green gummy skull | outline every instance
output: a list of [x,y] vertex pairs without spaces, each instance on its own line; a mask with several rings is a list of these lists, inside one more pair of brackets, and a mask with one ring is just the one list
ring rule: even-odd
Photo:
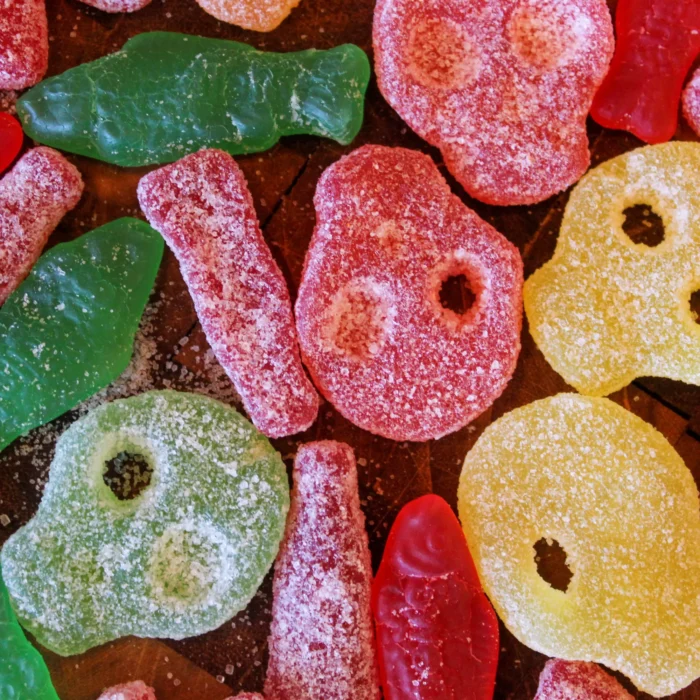
[[45,80],[26,93],[16,105],[26,133],[40,143],[123,166],[137,166],[174,161],[203,147],[220,148],[233,155],[268,150],[284,135],[309,134],[332,138],[345,145],[352,141],[362,125],[365,93],[371,72],[366,53],[351,43],[328,50],[310,50],[285,54],[259,51],[246,44],[169,32],[149,32],[129,39],[120,51]]
[[[75,654],[124,635],[181,639],[215,629],[245,607],[256,591],[278,552],[289,502],[289,487],[284,463],[267,439],[233,409],[205,396],[167,391],[155,391],[101,406],[71,426],[59,439],[42,501],[36,516],[8,540],[2,551],[2,568],[18,620],[45,646],[62,655]],[[108,462],[122,453],[142,456],[152,469],[150,484],[131,500],[120,500],[104,480]]]

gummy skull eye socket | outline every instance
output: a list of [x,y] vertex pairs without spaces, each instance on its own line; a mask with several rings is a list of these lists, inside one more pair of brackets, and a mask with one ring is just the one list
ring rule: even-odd
[[641,203],[627,207],[623,211],[624,220],[621,228],[633,243],[652,248],[658,246],[665,240],[666,234],[663,220],[649,204]]
[[127,501],[137,498],[150,485],[153,472],[153,466],[143,454],[126,451],[121,451],[114,457],[106,461],[103,476],[103,481],[120,501]]
[[573,573],[567,564],[567,553],[557,540],[550,538],[542,538],[533,545],[535,553],[534,558],[539,576],[554,589],[564,592],[568,590]]
[[469,282],[464,272],[456,275],[451,275],[444,280],[440,288],[439,295],[440,302],[443,308],[451,311],[456,314],[461,316],[468,312],[473,306],[476,300],[476,296],[469,283]]

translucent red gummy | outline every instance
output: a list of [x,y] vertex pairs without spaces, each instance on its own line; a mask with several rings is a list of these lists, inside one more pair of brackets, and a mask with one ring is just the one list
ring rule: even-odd
[[628,693],[616,679],[608,674],[599,666],[593,663],[555,659],[551,659],[546,664],[540,676],[538,689],[534,700],[633,700],[633,696]]
[[406,700],[410,698],[425,700],[492,700],[499,654],[499,634],[497,617],[483,591],[460,524],[447,503],[436,495],[427,495],[413,501],[403,507],[392,526],[372,591],[372,605],[376,627],[380,674],[385,700]]
[[285,537],[275,566],[271,633],[269,639],[269,659],[264,693],[267,700],[377,700],[380,696],[370,604],[371,564],[366,531],[359,501],[356,465],[352,448],[330,440],[303,445],[297,453],[294,470],[294,486]]
[[0,306],[25,278],[40,255],[49,237],[64,215],[76,206],[82,194],[83,184],[79,171],[58,152],[48,148],[41,147],[28,151],[0,181]]
[[585,172],[590,161],[585,121],[596,89],[601,84],[613,52],[614,37],[606,0],[378,0],[375,10],[373,39],[378,83],[383,96],[415,132],[441,150],[447,168],[472,196],[489,204],[510,205],[539,202],[575,183]]
[[48,26],[44,0],[4,0],[0,14],[0,90],[16,90],[30,87],[42,79],[48,67]]
[[[319,390],[346,418],[366,430],[398,441],[435,439],[462,427],[482,413],[502,393],[514,371],[520,348],[523,273],[521,257],[514,246],[455,197],[429,156],[408,149],[364,146],[328,168],[319,181],[314,200],[318,221],[307,255],[296,307],[298,332],[303,358]],[[443,307],[439,296],[443,281],[463,274],[477,298],[472,307],[462,315]]]
[[134,681],[128,683],[117,685],[105,690],[99,697],[98,700],[157,700],[154,689],[148,686],[142,681]]
[[319,397],[305,374],[300,361],[289,293],[284,278],[263,238],[244,175],[230,155],[212,149],[198,152],[144,176],[138,186],[139,202],[151,225],[161,233],[179,261],[182,274],[192,296],[200,323],[217,358],[233,382],[253,422],[259,430],[271,437],[281,437],[305,430],[314,422],[318,410]]
[[700,3],[695,0],[619,0],[616,12],[616,27],[617,43],[610,70],[594,99],[590,115],[599,123],[606,128],[627,130],[645,142],[655,144],[670,140],[677,129],[678,108],[682,87],[691,66],[700,51]]
[[0,174],[4,172],[12,163],[18,154],[22,146],[24,135],[20,124],[16,118],[7,113],[0,113]]

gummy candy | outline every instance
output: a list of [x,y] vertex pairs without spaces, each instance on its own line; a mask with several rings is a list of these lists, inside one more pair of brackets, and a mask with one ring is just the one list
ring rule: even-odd
[[389,534],[380,568],[373,585],[372,606],[376,625],[380,672],[385,700],[401,700],[405,698],[477,700],[492,700],[499,653],[499,635],[497,618],[482,589],[459,523],[448,504],[438,496],[428,495],[410,502],[400,512]]
[[0,113],[0,173],[4,172],[12,163],[19,153],[23,143],[23,133],[19,122],[11,115],[7,113]]
[[227,700],[265,700],[263,696],[257,693],[241,693],[233,697],[226,699]]
[[683,92],[682,99],[683,114],[691,127],[696,134],[700,136],[700,70],[697,70]]
[[222,21],[240,26],[245,29],[262,32],[268,32],[277,28],[287,17],[294,8],[299,4],[300,0],[197,0],[198,4],[208,13]]
[[0,182],[0,307],[26,277],[40,255],[49,237],[65,214],[76,206],[82,194],[83,182],[78,170],[59,153],[49,148],[36,148],[26,153]]
[[[532,335],[551,366],[581,393],[604,396],[621,388],[639,376],[660,376],[700,385],[700,334],[690,307],[690,296],[700,283],[700,197],[698,192],[700,165],[700,144],[676,142],[637,149],[595,167],[574,189],[565,212],[554,257],[527,280],[524,290],[525,307]],[[664,221],[666,239],[654,248],[632,241],[623,230],[624,210],[637,204],[649,204]]]
[[281,437],[305,430],[314,422],[318,411],[319,397],[303,370],[296,341],[291,302],[285,280],[264,240],[244,175],[231,156],[221,151],[203,150],[145,176],[138,186],[139,203],[152,225],[161,232],[179,260],[183,276],[191,292],[199,319],[217,358],[235,385],[254,424],[269,437]]
[[379,700],[380,694],[370,604],[372,570],[363,514],[359,502],[356,465],[353,451],[348,445],[332,441],[320,441],[301,446],[295,459],[292,503],[284,539],[275,567],[271,634],[269,638],[269,660],[265,684],[265,697],[269,700]]
[[44,0],[4,0],[0,14],[0,90],[17,90],[26,88],[40,81],[48,68],[49,43],[48,38],[48,25]]
[[174,161],[203,147],[218,147],[234,155],[270,149],[282,136],[301,133],[329,137],[343,144],[351,143],[363,123],[364,95],[371,72],[366,54],[352,43],[324,51],[312,50],[283,54],[261,52],[243,43],[165,32],[149,32],[129,39],[120,51],[46,80],[25,94],[16,105],[26,133],[35,140],[68,151],[123,166],[136,166]]
[[552,659],[547,662],[540,676],[538,690],[534,700],[633,700],[632,696],[612,677],[595,664],[585,662],[567,661],[559,659]]
[[0,697],[7,700],[59,700],[52,684],[49,672],[40,654],[28,641],[18,623],[10,604],[9,597],[1,573],[0,575]]
[[610,70],[594,98],[591,114],[595,121],[607,128],[627,130],[645,142],[654,144],[670,140],[677,129],[678,106],[684,81],[692,64],[700,51],[700,4],[695,0],[619,0],[616,12],[616,27],[617,43]]
[[378,0],[374,16],[374,43],[377,78],[382,95],[416,133],[441,150],[447,168],[472,196],[489,204],[509,205],[539,202],[568,187],[582,176],[590,163],[585,121],[596,89],[601,84],[612,55],[614,43],[611,17],[605,0]]
[[0,396],[0,450],[30,429],[56,418],[116,379],[128,365],[132,354],[133,339],[156,276],[163,250],[162,238],[145,223],[135,219],[123,218],[88,233],[74,241],[55,246],[42,256],[30,274],[0,310]]
[[139,10],[150,4],[151,0],[80,0],[86,4],[108,13],[131,13]]
[[106,689],[97,700],[157,700],[154,689],[148,686],[142,681],[134,681],[128,683],[122,684]]
[[[288,504],[288,484],[284,463],[266,439],[232,408],[205,396],[167,391],[155,391],[100,406],[72,425],[59,439],[44,495],[36,516],[8,540],[1,552],[3,571],[17,617],[41,644],[62,655],[72,655],[124,635],[183,638],[213,630],[248,604],[274,560],[283,533]],[[150,484],[133,499],[120,499],[104,479],[109,460],[124,454],[141,457],[152,469]]]
[[[366,430],[398,441],[436,438],[461,428],[481,413],[502,393],[514,370],[520,348],[522,263],[516,248],[453,195],[431,159],[424,154],[400,148],[364,146],[324,171],[316,191],[315,202],[318,223],[308,251],[296,307],[298,332],[303,357],[319,390],[346,418]],[[464,314],[442,307],[439,296],[444,281],[463,276],[477,300]]]
[[[564,393],[512,411],[488,426],[466,458],[459,485],[459,512],[471,552],[485,590],[504,624],[523,643],[541,653],[562,658],[599,662],[628,676],[640,689],[657,697],[675,693],[700,675],[700,599],[697,586],[700,574],[700,518],[697,487],[679,455],[659,432],[631,413],[608,400]],[[554,589],[538,573],[533,545],[542,538],[554,539],[565,549],[567,565],[573,575],[566,591]]]

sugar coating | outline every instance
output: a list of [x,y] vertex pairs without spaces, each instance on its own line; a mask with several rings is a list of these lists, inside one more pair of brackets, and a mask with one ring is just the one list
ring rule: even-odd
[[228,698],[225,700],[265,700],[263,696],[257,693],[249,693],[245,692]]
[[[288,508],[288,484],[284,464],[265,437],[233,409],[217,401],[198,395],[163,390],[103,405],[76,422],[59,438],[46,489],[36,516],[8,540],[1,552],[3,572],[17,617],[42,645],[62,655],[72,655],[124,635],[181,639],[215,629],[244,607],[255,593],[277,553]],[[123,451],[143,455],[154,469],[150,485],[135,499],[119,500],[104,482],[105,463]]]
[[[523,293],[531,334],[553,368],[581,393],[602,396],[620,389],[639,376],[660,376],[700,385],[700,329],[690,309],[690,296],[700,285],[700,145],[686,141],[641,148],[622,155],[595,168],[575,187],[566,208],[554,257],[527,280]],[[622,229],[625,208],[638,204],[648,204],[664,220],[665,240],[654,248],[634,243]]]
[[682,94],[682,110],[685,118],[695,133],[700,135],[700,70],[696,70],[691,79],[685,88]]
[[148,686],[142,681],[139,680],[111,687],[107,689],[99,696],[98,700],[157,700],[154,689]]
[[375,10],[373,36],[378,83],[383,96],[415,132],[440,150],[450,171],[472,196],[490,204],[507,205],[539,202],[577,182],[590,163],[585,122],[596,89],[602,81],[613,52],[613,28],[605,0],[378,0]]
[[150,4],[151,0],[80,0],[86,4],[108,13],[129,13],[137,11],[145,7]]
[[42,79],[48,67],[49,44],[48,39],[48,25],[44,0],[0,0],[0,90],[18,90],[30,87]]
[[[482,413],[503,391],[513,373],[520,348],[522,261],[516,248],[453,195],[431,159],[424,154],[400,148],[364,146],[327,169],[319,181],[314,200],[318,222],[307,254],[296,307],[297,327],[304,361],[321,392],[345,417],[366,430],[396,440],[430,440],[459,429]],[[464,274],[478,300],[463,316],[441,306],[439,295],[444,279]]]
[[286,283],[262,235],[244,175],[231,156],[220,150],[202,150],[145,176],[138,186],[139,202],[149,221],[162,235],[179,260],[182,274],[192,296],[200,323],[217,358],[233,382],[254,424],[269,437],[281,437],[303,431],[315,421],[320,399],[301,366],[290,299]]
[[240,26],[245,29],[262,32],[268,32],[277,28],[287,17],[294,8],[299,4],[301,0],[197,0],[198,4],[208,13],[222,21]]
[[264,694],[268,700],[377,700],[380,696],[373,628],[370,607],[370,594],[372,573],[367,534],[359,501],[356,465],[353,450],[347,445],[330,440],[305,444],[299,449],[295,461],[292,500],[285,536],[275,568],[271,633],[269,639],[269,657]]
[[558,659],[550,659],[546,664],[540,675],[537,693],[534,700],[633,700],[632,696],[624,689],[616,679],[608,674],[598,665],[591,663]]
[[29,151],[18,161],[11,171],[0,180],[0,306],[23,280],[39,257],[50,235],[66,213],[75,207],[81,197],[84,185],[80,174],[77,169],[55,150],[43,146]]
[[[487,428],[465,459],[458,492],[460,517],[481,581],[501,620],[522,643],[546,655],[574,660],[595,661],[626,674],[639,689],[658,697],[675,693],[700,676],[700,598],[697,585],[700,575],[700,518],[698,492],[692,476],[677,453],[657,430],[610,400],[563,393],[510,412]],[[543,537],[556,539],[564,549],[573,576],[566,592],[554,589],[538,575],[533,545]]]

